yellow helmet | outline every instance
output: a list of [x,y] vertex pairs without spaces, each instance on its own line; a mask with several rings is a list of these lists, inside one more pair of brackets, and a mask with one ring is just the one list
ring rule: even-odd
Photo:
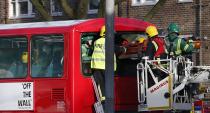
[[104,24],[101,28],[100,32],[100,36],[105,36],[105,26]]
[[28,52],[23,52],[21,58],[23,63],[27,63],[28,61]]
[[146,32],[150,38],[155,36],[158,35],[158,32],[156,27],[154,26],[149,26],[146,28]]
[[143,43],[145,39],[144,37],[139,37],[138,40],[139,43]]

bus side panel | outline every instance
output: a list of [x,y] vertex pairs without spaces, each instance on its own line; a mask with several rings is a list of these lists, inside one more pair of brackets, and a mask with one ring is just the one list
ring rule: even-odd
[[34,94],[35,100],[34,107],[35,105],[34,112],[39,113],[64,113],[68,112],[69,108],[70,100],[67,95],[69,92],[71,88],[71,84],[67,84],[67,73],[68,75],[67,62],[65,61],[69,61],[68,57],[65,57],[68,54],[67,51],[69,47],[67,47],[67,43],[66,42],[68,35],[67,33],[64,33],[64,58],[63,74],[62,78],[32,78],[34,82]]
[[64,43],[65,47],[64,48],[64,71],[66,74],[67,83],[66,84],[66,93],[65,95],[66,99],[65,97],[66,101],[66,112],[69,113],[73,113],[73,68],[71,64],[73,63],[73,58],[72,47],[70,46],[72,43],[72,30],[69,30],[68,35],[67,33],[65,39]]
[[40,113],[38,112],[50,113],[48,112],[59,113],[66,113],[65,108],[59,108],[60,105],[64,105],[65,104],[63,99],[59,99],[64,97],[57,97],[55,96],[60,96],[62,95],[57,95],[59,91],[59,93],[64,93],[65,89],[64,88],[65,84],[64,80],[48,80],[38,79],[36,80],[35,81],[35,88],[34,86],[35,92],[35,103],[36,109],[35,107],[35,112]]
[[138,101],[137,94],[137,85],[136,76],[116,76],[115,79],[115,108],[117,111],[122,110],[135,110],[133,111],[137,110]]
[[90,77],[84,77],[86,76],[82,75],[81,61],[80,62],[81,58],[80,53],[81,53],[80,42],[80,33],[76,31],[74,33],[74,37],[71,39],[73,39],[73,43],[71,47],[73,48],[73,53],[71,56],[74,58],[72,59],[73,61],[72,65],[73,69],[73,78],[72,76],[73,82],[73,105],[74,109],[72,113],[94,113],[94,111],[93,106],[95,97],[94,96],[94,92],[92,84]]

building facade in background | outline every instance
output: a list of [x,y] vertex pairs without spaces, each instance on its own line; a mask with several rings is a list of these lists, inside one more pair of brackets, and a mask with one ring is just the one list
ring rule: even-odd
[[6,22],[8,18],[8,4],[7,0],[0,0],[0,23],[6,23]]
[[[202,44],[198,54],[194,56],[194,58],[198,64],[206,65],[210,65],[210,30],[209,32],[210,26],[210,0],[167,0],[163,7],[159,9],[159,10],[153,17],[150,22],[154,23],[163,34],[166,34],[166,30],[169,23],[173,22],[178,23],[181,28],[181,35],[193,35],[202,39]],[[0,23],[12,23],[29,22],[42,21],[42,19],[36,11],[36,10],[31,3],[30,0],[0,0]],[[159,0],[125,0],[127,1],[119,0],[123,2],[118,5],[116,16],[143,19],[144,17],[152,8]],[[61,7],[58,3],[58,0],[46,0],[42,3],[51,15],[53,16],[54,20],[64,20],[68,19],[63,12]],[[99,0],[90,0],[88,12],[88,18],[92,18],[96,17]],[[76,4],[75,0],[68,1],[72,4]]]
[[[1,8],[0,15],[0,23],[15,23],[28,22],[32,22],[43,21],[42,17],[38,14],[35,8],[30,1],[31,0],[0,0],[0,10]],[[70,19],[64,13],[58,1],[60,0],[43,0],[43,2],[42,3],[47,12],[52,16],[53,16],[53,20],[65,20]],[[97,12],[98,8],[99,0],[90,0],[90,2],[88,8],[88,13],[87,17],[91,18],[96,17]],[[72,5],[70,6],[76,8],[77,1],[73,0],[69,0],[69,3]]]

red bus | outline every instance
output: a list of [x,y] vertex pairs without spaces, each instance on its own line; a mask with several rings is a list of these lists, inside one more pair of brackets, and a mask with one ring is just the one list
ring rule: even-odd
[[[83,52],[82,45],[86,43],[84,40],[88,37],[92,37],[92,41],[98,38],[101,26],[105,24],[103,18],[97,19],[77,20],[46,22],[27,23],[0,25],[0,112],[3,113],[52,113],[95,113],[93,105],[96,101],[94,91],[91,80],[91,76],[90,61],[82,57]],[[117,61],[117,70],[115,73],[115,108],[117,111],[126,110],[136,111],[138,106],[137,91],[136,64],[140,62],[138,58],[140,56],[134,52],[122,56],[118,56]],[[115,44],[121,44],[124,39],[129,43],[133,43],[140,37],[146,37],[145,32],[146,27],[152,24],[135,19],[121,18],[115,18]]]

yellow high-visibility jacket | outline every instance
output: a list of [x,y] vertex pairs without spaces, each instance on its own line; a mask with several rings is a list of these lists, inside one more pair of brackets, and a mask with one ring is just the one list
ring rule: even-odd
[[[94,44],[94,49],[91,60],[91,68],[94,69],[101,69],[105,70],[105,39],[106,38],[102,37],[98,39],[97,39]],[[116,58],[114,54],[114,70],[116,70]]]

